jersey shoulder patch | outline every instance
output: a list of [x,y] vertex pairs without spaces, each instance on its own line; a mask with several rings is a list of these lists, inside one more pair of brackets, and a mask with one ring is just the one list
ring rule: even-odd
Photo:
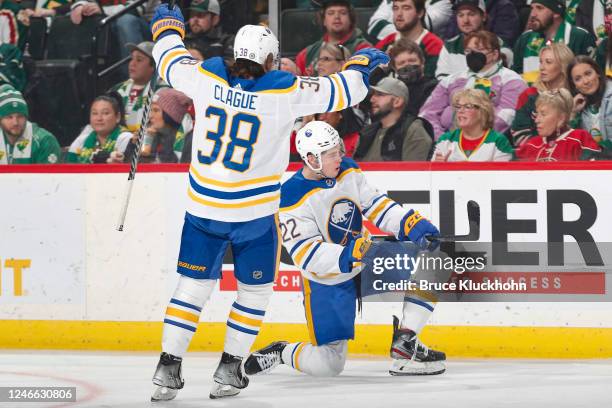
[[293,91],[297,85],[297,77],[293,74],[289,72],[277,70],[274,70],[267,73],[258,79],[254,85],[250,90],[251,92],[268,93],[287,93]]
[[222,57],[213,57],[204,61],[200,66],[200,71],[206,75],[223,83],[227,86],[229,82],[228,79],[228,75],[227,68],[224,61]]

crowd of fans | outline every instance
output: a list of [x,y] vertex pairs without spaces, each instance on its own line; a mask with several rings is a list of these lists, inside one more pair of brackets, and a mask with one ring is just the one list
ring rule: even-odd
[[[344,110],[305,117],[296,122],[291,138],[309,120],[323,120],[338,130],[345,143],[347,154],[359,161],[549,161],[609,159],[612,155],[612,74],[608,44],[612,29],[612,0],[533,0],[529,2],[504,0],[298,0],[281,2],[283,7],[312,8],[324,34],[316,43],[306,45],[296,56],[284,55],[279,68],[303,76],[324,76],[336,73],[356,50],[375,46],[391,55],[390,65],[370,76],[371,92],[364,102]],[[0,0],[0,164],[37,163],[112,163],[129,161],[135,151],[138,132],[155,68],[147,20],[159,0],[151,0],[112,22],[123,55],[131,57],[123,69],[125,79],[94,99],[89,109],[89,121],[69,146],[61,147],[52,134],[28,120],[29,110],[22,93],[28,80],[21,61],[27,43],[28,27],[31,17],[45,17],[51,22],[57,15],[69,15],[73,25],[98,14],[112,15],[127,6],[132,0],[69,0],[39,1]],[[189,28],[184,43],[193,56],[201,60],[219,56],[232,63],[233,34],[242,23],[254,23],[254,10],[267,11],[266,1],[192,0],[181,4]],[[194,109],[191,99],[159,80],[156,85],[144,142],[140,150],[142,162],[190,162]],[[358,28],[355,6],[373,8],[366,33]],[[292,159],[300,159],[292,145]],[[266,23],[264,13],[256,22]]]

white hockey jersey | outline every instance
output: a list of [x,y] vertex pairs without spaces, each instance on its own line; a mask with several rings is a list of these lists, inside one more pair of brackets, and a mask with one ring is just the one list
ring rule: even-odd
[[341,165],[340,172],[336,179],[324,179],[317,181],[306,179],[300,170],[282,185],[281,194],[280,220],[284,246],[291,256],[295,265],[299,267],[304,277],[322,284],[333,285],[349,280],[360,271],[356,268],[350,273],[340,273],[339,258],[350,234],[356,235],[362,232],[364,215],[380,229],[398,236],[400,229],[400,223],[407,210],[368,184],[364,175],[352,159],[344,158]]
[[222,57],[211,58],[203,62],[193,59],[185,48],[178,35],[167,35],[156,42],[153,52],[159,75],[171,86],[193,99],[195,107],[195,123],[189,179],[187,212],[196,216],[225,222],[246,221],[277,213],[279,204],[281,176],[288,164],[291,129],[296,118],[316,113],[341,110],[358,103],[366,96],[368,89],[360,72],[350,70],[324,77],[298,77],[285,71],[271,71],[254,81],[231,77]]

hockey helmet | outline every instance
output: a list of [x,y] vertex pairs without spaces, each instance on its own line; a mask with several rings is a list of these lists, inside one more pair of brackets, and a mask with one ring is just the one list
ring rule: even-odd
[[234,42],[234,59],[244,59],[252,61],[261,65],[265,64],[268,55],[272,54],[273,58],[273,66],[278,68],[279,62],[279,41],[271,30],[267,27],[259,25],[245,25],[238,30]]
[[[342,154],[344,154],[344,144],[338,132],[332,126],[325,122],[321,121],[312,121],[307,124],[298,131],[296,137],[295,142],[296,148],[302,159],[309,168],[320,175],[323,167],[321,157],[322,153],[340,145]],[[314,155],[318,164],[318,168],[313,168],[308,161],[308,154]]]

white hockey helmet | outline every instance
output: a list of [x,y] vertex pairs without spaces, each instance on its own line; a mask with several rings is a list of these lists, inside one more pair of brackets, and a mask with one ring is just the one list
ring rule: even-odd
[[[341,152],[344,153],[344,144],[338,132],[332,126],[325,122],[321,121],[313,121],[308,123],[297,132],[295,142],[296,148],[302,159],[309,168],[317,173],[322,175],[322,165],[321,154],[339,145],[341,146]],[[313,168],[308,161],[308,154],[314,155],[318,163],[318,168]]]
[[267,27],[259,25],[245,25],[238,30],[234,42],[234,59],[246,59],[252,61],[261,65],[265,64],[268,55],[272,54],[273,58],[273,66],[278,68],[279,62],[279,41],[271,30]]

